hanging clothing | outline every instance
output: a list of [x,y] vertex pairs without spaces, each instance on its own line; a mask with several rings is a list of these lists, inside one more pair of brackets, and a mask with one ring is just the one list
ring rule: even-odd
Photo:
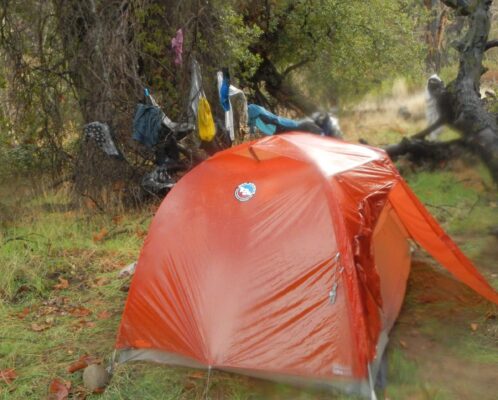
[[291,119],[281,117],[274,114],[259,105],[251,104],[248,107],[248,124],[252,133],[254,133],[256,127],[262,133],[266,135],[270,135],[287,131],[297,130],[299,127],[299,123]]
[[171,39],[171,46],[174,53],[175,58],[174,59],[174,64],[178,66],[182,64],[183,41],[183,33],[182,29],[178,29],[178,30],[175,37]]
[[217,75],[218,90],[221,104],[225,112],[225,128],[229,133],[230,138],[232,142],[235,140],[234,117],[233,114],[233,108],[231,107],[230,92],[230,83],[228,74],[218,70]]
[[222,107],[223,108],[225,112],[230,111],[231,107],[230,106],[229,92],[230,84],[230,78],[227,70],[223,69],[222,71],[218,72],[218,85],[219,83],[219,74],[221,74],[221,85],[219,85],[219,94]]
[[247,125],[248,121],[247,106],[247,100],[244,92],[240,89],[230,84],[229,90],[230,104],[233,109],[234,116],[237,116],[238,121],[239,125]]
[[209,142],[213,140],[215,136],[216,132],[215,126],[210,107],[209,103],[206,97],[202,95],[199,100],[198,117],[198,130],[199,136],[201,140]]
[[188,112],[189,116],[189,122],[197,122],[198,109],[199,99],[201,95],[202,91],[202,80],[201,69],[199,63],[194,59],[192,59],[191,64],[191,84],[189,96],[189,108]]
[[161,109],[157,106],[139,103],[137,106],[133,121],[133,139],[145,145],[150,148],[154,147],[158,143],[162,120],[164,115]]
[[112,138],[109,127],[106,123],[102,123],[97,121],[85,125],[83,130],[86,138],[93,139],[99,148],[107,154],[107,155],[121,159],[123,159],[123,156],[117,148]]

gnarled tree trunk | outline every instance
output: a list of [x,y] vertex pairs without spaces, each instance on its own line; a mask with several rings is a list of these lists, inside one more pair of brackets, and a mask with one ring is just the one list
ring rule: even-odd
[[[430,132],[443,124],[448,124],[461,133],[463,145],[478,154],[490,171],[494,181],[498,185],[498,128],[495,115],[487,111],[479,94],[480,78],[485,71],[482,62],[485,51],[492,47],[498,46],[498,41],[487,42],[490,29],[490,7],[493,0],[440,0],[446,5],[454,9],[461,15],[467,16],[469,20],[468,29],[465,36],[456,44],[460,57],[459,71],[456,79],[447,85],[444,106],[449,109],[444,113],[447,117],[412,137],[412,143],[406,140],[399,145],[390,146],[385,150],[393,157],[420,150],[421,145],[419,141],[429,134]],[[431,146],[424,146],[426,150]],[[441,151],[440,145],[437,151]]]

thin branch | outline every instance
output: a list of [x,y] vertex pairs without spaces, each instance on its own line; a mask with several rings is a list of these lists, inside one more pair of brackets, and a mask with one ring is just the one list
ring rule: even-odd
[[311,59],[307,58],[305,58],[299,62],[290,66],[287,68],[285,70],[282,74],[283,77],[286,77],[290,72],[303,66],[311,61]]
[[414,140],[419,139],[423,139],[428,135],[440,127],[444,125],[444,121],[440,118],[423,130],[411,136],[410,139]]
[[488,41],[485,46],[485,51],[486,51],[494,47],[498,47],[498,39],[493,40],[489,41]]
[[441,0],[442,3],[451,8],[456,10],[460,15],[466,16],[471,14],[471,1],[467,0]]

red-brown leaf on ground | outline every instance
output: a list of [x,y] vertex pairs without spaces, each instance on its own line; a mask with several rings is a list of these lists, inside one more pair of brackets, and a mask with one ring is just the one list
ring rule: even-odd
[[82,320],[78,320],[76,324],[74,325],[76,329],[78,331],[84,328],[94,328],[96,325],[96,323],[92,321],[88,321],[84,319],[80,319]]
[[124,218],[124,216],[122,215],[117,215],[112,218],[113,222],[117,225],[121,224]]
[[146,234],[147,236],[147,231],[139,229],[136,229],[136,233],[137,237],[141,239],[145,238]]
[[17,316],[19,319],[23,319],[29,314],[30,310],[30,308],[29,307],[25,307],[21,312],[17,314]]
[[103,240],[108,234],[108,230],[106,228],[102,228],[99,232],[94,234],[93,237],[93,241],[95,242],[99,242]]
[[59,277],[59,283],[53,286],[55,287],[52,287],[56,290],[58,290],[65,289],[69,287],[69,283],[66,279]]
[[87,389],[83,386],[78,386],[72,390],[72,399],[77,400],[86,400],[87,397],[89,393],[88,393]]
[[4,370],[0,370],[0,383],[4,382],[9,385],[17,378],[17,374],[15,370],[16,369],[10,368]]
[[475,330],[476,332],[478,328],[478,324],[476,323],[471,323],[470,326],[471,330],[475,332]]
[[111,317],[111,313],[109,311],[105,310],[101,312],[97,316],[99,320],[105,320],[110,318]]
[[187,376],[190,378],[199,379],[203,379],[205,378],[205,374],[201,371],[194,371]]
[[99,364],[103,361],[102,360],[96,357],[89,355],[84,355],[79,358],[79,359],[68,366],[67,370],[69,373],[73,373],[77,371],[85,368],[90,365],[95,364]]
[[405,341],[400,339],[399,342],[399,343],[402,347],[406,349],[408,347],[406,342]]
[[75,307],[70,311],[69,312],[72,316],[77,317],[83,317],[88,315],[91,314],[91,310],[88,309],[82,306],[78,306],[80,307]]
[[31,325],[31,329],[36,332],[40,332],[50,328],[50,325],[45,324],[41,324],[33,323]]
[[85,198],[84,201],[85,206],[90,209],[94,209],[96,208],[96,204],[95,201],[91,200],[92,199]]
[[96,279],[95,279],[91,285],[93,287],[100,287],[105,285],[109,282],[108,278],[104,277],[100,277]]
[[54,378],[51,382],[49,388],[49,400],[67,400],[71,386],[71,382],[63,380],[59,378]]

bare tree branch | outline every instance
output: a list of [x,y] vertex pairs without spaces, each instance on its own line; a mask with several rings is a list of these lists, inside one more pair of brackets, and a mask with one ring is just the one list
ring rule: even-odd
[[451,8],[454,9],[462,15],[466,15],[464,16],[470,15],[471,11],[471,1],[467,0],[441,0],[442,3]]
[[411,136],[410,139],[415,140],[419,139],[423,139],[428,135],[440,127],[444,125],[444,119],[440,118],[432,124],[423,130]]
[[486,51],[492,48],[497,47],[498,47],[498,39],[496,39],[494,40],[488,41],[485,46],[485,51]]
[[290,66],[287,68],[285,70],[282,74],[283,77],[285,77],[291,72],[303,66],[312,60],[308,59],[310,58],[305,58],[299,62]]

